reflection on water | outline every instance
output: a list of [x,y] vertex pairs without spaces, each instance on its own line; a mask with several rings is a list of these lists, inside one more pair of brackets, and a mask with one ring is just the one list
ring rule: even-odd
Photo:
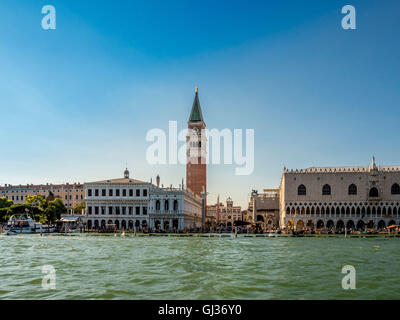
[[[7,299],[400,299],[400,238],[351,238],[337,237],[315,238],[297,238],[287,237],[265,238],[138,237],[128,236],[122,237],[83,235],[66,236],[45,236],[27,235],[23,236],[0,236],[1,271],[0,276],[0,299]],[[353,265],[357,273],[356,290],[343,290],[341,286],[343,275],[340,271],[344,265]],[[56,290],[42,290],[42,265],[53,265],[56,270]]]

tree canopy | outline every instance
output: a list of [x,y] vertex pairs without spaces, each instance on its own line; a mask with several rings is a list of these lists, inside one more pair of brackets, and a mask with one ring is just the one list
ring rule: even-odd
[[86,202],[81,202],[77,204],[76,204],[73,209],[75,214],[81,214],[82,212],[82,210],[84,210],[86,206],[85,203]]
[[28,213],[36,221],[44,223],[52,223],[61,218],[61,214],[68,212],[62,200],[60,199],[56,199],[52,201],[48,201],[41,195],[35,195],[33,196],[26,196],[26,203],[15,204],[11,201],[4,198],[0,198],[0,221],[7,221],[11,215]]

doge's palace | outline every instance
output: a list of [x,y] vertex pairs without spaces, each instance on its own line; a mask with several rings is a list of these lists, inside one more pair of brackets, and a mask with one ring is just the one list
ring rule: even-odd
[[289,170],[285,168],[281,178],[280,193],[280,226],[285,227],[293,227],[298,230],[303,229],[320,229],[336,231],[344,230],[345,226],[348,230],[383,229],[387,226],[400,223],[399,211],[400,207],[400,166],[377,166],[374,158],[369,166],[346,167],[315,167],[297,170]]

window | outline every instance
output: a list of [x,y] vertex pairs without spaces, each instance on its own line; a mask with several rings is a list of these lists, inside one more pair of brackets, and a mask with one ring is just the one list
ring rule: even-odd
[[133,189],[129,189],[129,197],[133,197]]
[[143,207],[143,215],[147,215],[147,207]]
[[170,210],[169,209],[169,201],[167,200],[165,200],[165,206],[164,204],[165,210],[166,211]]
[[331,195],[331,189],[330,185],[327,184],[323,186],[322,191],[322,195]]
[[106,195],[106,190],[104,189],[102,189],[102,196],[105,197]]
[[143,196],[146,197],[147,197],[147,189],[143,189]]
[[156,210],[159,211],[160,209],[160,200],[157,200],[156,203]]
[[122,215],[126,215],[126,207],[122,207]]
[[97,189],[95,189],[95,196],[98,197],[99,195],[99,190]]
[[109,196],[112,197],[113,195],[113,189],[109,189]]
[[113,214],[113,207],[108,207],[108,214],[111,215]]
[[88,214],[91,215],[92,213],[92,208],[90,205],[88,208]]
[[178,201],[176,200],[174,200],[174,211],[178,211]]
[[99,207],[97,206],[93,207],[95,208],[94,212],[95,210],[95,215],[98,215],[99,213]]
[[119,197],[120,195],[120,189],[116,189],[116,196]]
[[120,213],[120,208],[118,205],[116,208],[116,214],[119,215]]
[[302,183],[298,188],[298,195],[306,195],[306,188]]
[[348,189],[348,194],[351,195],[357,195],[357,186],[355,184],[351,184]]
[[92,195],[92,189],[88,189],[88,196],[91,197]]
[[136,196],[139,197],[140,197],[140,189],[136,189]]
[[136,215],[140,215],[140,207],[135,207],[135,211]]
[[371,188],[369,193],[369,197],[378,197],[379,195],[377,188],[373,187],[374,188]]
[[122,190],[122,194],[125,198],[127,194],[126,192],[126,189],[124,189]]
[[133,213],[133,207],[129,207],[129,215],[132,215]]
[[395,195],[399,195],[400,193],[400,188],[399,184],[396,183],[392,185],[391,190],[391,194]]
[[105,215],[106,207],[102,206],[101,209],[101,214],[104,215]]

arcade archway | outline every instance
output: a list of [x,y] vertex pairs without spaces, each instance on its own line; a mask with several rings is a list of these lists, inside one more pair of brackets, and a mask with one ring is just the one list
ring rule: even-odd
[[346,225],[347,229],[352,230],[356,229],[355,228],[355,224],[353,220],[349,220]]

